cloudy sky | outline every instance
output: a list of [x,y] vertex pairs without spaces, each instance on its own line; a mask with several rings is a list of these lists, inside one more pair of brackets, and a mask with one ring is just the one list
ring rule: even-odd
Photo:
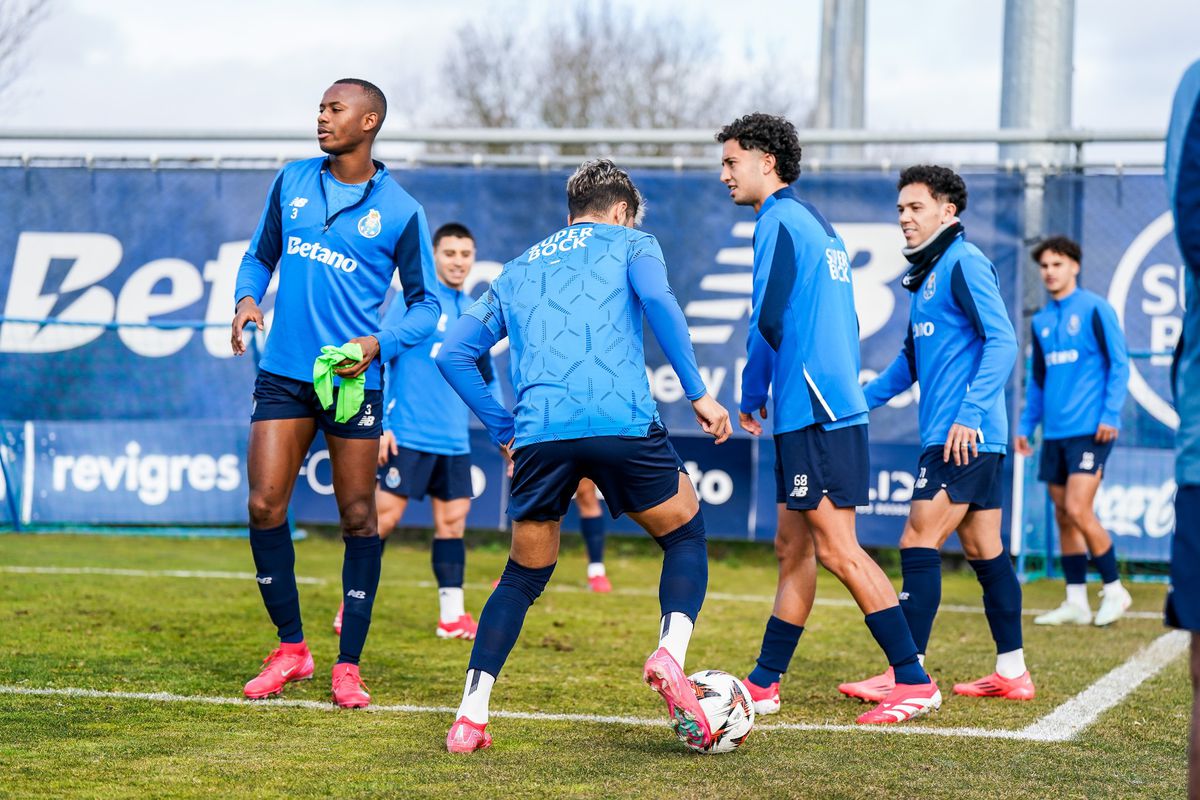
[[[56,0],[52,14],[30,42],[27,69],[8,95],[5,127],[39,128],[270,129],[311,130],[319,94],[332,79],[348,75],[370,77],[387,91],[403,120],[405,109],[418,116],[438,107],[440,65],[454,44],[456,29],[468,20],[500,20],[516,15],[530,30],[528,50],[537,48],[536,19],[562,5],[548,0],[450,0],[438,3],[392,0],[287,0],[208,0],[204,3],[151,0]],[[868,0],[867,126],[876,129],[992,129],[998,125],[1004,0]],[[1084,127],[1166,129],[1171,93],[1184,68],[1200,55],[1200,3],[1195,0],[1077,0],[1073,122]],[[792,0],[786,4],[761,0],[655,3],[655,11],[679,14],[715,42],[719,59],[737,74],[769,55],[782,80],[796,80],[804,97],[814,98],[821,4],[818,0]]]

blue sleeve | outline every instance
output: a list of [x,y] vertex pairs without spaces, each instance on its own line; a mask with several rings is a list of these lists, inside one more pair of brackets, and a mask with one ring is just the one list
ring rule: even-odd
[[1014,330],[1001,297],[994,267],[988,262],[969,262],[966,268],[960,261],[953,269],[951,280],[952,293],[960,308],[971,322],[976,332],[984,341],[979,367],[970,380],[970,384],[954,422],[975,430],[979,429],[986,413],[1001,399],[1018,354],[1018,347]]
[[490,289],[449,328],[435,362],[447,381],[485,426],[493,442],[498,445],[508,445],[515,436],[515,422],[512,414],[501,405],[492,394],[479,369],[479,358],[507,334],[500,308]]
[[647,319],[655,336],[680,380],[688,399],[693,401],[707,394],[707,389],[700,375],[689,333],[686,319],[668,282],[665,264],[662,260],[649,254],[642,254],[629,264],[629,279],[633,290],[641,302]]
[[873,410],[885,404],[899,393],[908,389],[917,379],[914,340],[910,323],[900,352],[890,365],[864,388],[864,394],[869,408]]
[[1093,331],[1107,367],[1103,409],[1100,420],[1101,424],[1120,429],[1121,413],[1125,401],[1130,370],[1126,342],[1113,309],[1105,302],[1093,311]]
[[1025,403],[1019,427],[1020,434],[1027,437],[1031,436],[1043,419],[1044,411],[1044,389],[1046,373],[1045,356],[1037,333],[1035,321],[1032,327],[1031,336],[1032,347],[1030,376],[1026,384]]
[[774,373],[775,362],[783,336],[783,320],[796,279],[796,265],[794,244],[786,228],[777,222],[758,225],[755,231],[751,318],[749,324],[747,347],[747,360],[742,376],[740,412],[751,414],[765,407]]
[[428,227],[423,209],[418,206],[397,242],[393,262],[399,273],[403,291],[403,303],[393,302],[381,323],[381,329],[373,333],[380,345],[379,360],[386,362],[424,340],[435,330],[441,311],[435,290],[436,274]]
[[261,302],[282,252],[281,189],[284,170],[280,170],[275,179],[259,223],[240,265],[235,286],[234,300],[235,304],[243,298],[249,296],[257,303]]

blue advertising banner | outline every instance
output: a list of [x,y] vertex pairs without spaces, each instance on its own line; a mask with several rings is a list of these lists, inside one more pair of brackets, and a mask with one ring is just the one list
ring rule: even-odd
[[[0,419],[36,423],[34,490],[27,517],[39,520],[171,523],[244,519],[245,488],[195,490],[189,475],[204,487],[207,466],[181,468],[183,456],[243,456],[255,365],[251,358],[232,358],[228,341],[236,271],[274,175],[272,171],[24,169],[0,168],[0,206],[10,222],[0,233],[0,379],[6,387],[24,386],[28,374],[56,375],[55,391],[0,393]],[[659,237],[709,391],[729,408],[737,407],[749,307],[753,211],[732,205],[715,172],[634,172],[650,206],[645,229]],[[1157,177],[1064,176],[1047,181],[1049,214],[1084,241],[1084,285],[1109,296],[1128,331],[1131,350],[1168,348],[1179,330],[1178,264],[1161,184]],[[803,174],[796,188],[838,228],[851,255],[860,326],[864,380],[885,368],[898,353],[907,325],[908,294],[898,283],[906,265],[895,217],[894,174]],[[454,219],[473,228],[481,256],[468,284],[477,295],[506,261],[563,223],[565,171],[518,169],[433,168],[393,173],[425,207],[432,227]],[[647,368],[653,394],[682,454],[695,462],[713,536],[770,539],[774,529],[773,445],[743,436],[720,449],[688,436],[697,430],[682,389],[652,337],[647,337]],[[872,415],[873,501],[859,513],[860,534],[869,545],[892,545],[900,534],[916,453],[916,391],[908,391]],[[963,217],[968,237],[994,261],[1014,323],[1022,327],[1019,278],[1026,254],[1021,241],[1022,178],[1017,174],[967,174],[971,202]],[[1121,444],[1149,448],[1169,446],[1173,419],[1161,360],[1137,361]],[[498,457],[477,430],[479,496],[471,525],[500,525],[505,485]],[[332,520],[327,458],[315,444],[297,488],[295,509],[298,519]],[[21,435],[0,449],[6,481],[25,474]],[[106,492],[131,501],[101,515],[95,501]],[[415,525],[427,521],[428,504],[414,504],[408,517]],[[85,434],[68,424],[106,420],[110,425]],[[160,497],[159,455],[167,460],[165,500]],[[502,344],[495,351],[500,375],[506,375],[507,357]],[[84,458],[82,468],[55,461],[55,456]],[[59,323],[107,323],[108,327],[17,321],[52,319]],[[50,455],[43,433],[61,435]],[[124,489],[133,469],[137,490]],[[13,515],[6,484],[4,513]],[[208,328],[182,324],[204,320]]]

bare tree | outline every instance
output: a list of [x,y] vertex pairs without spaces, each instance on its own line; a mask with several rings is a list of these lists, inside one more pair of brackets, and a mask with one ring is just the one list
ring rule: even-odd
[[30,36],[49,14],[51,0],[0,0],[0,95],[10,88],[20,76],[26,65],[24,50]]
[[[446,54],[443,69],[453,110],[439,121],[444,125],[470,127],[597,128],[704,128],[725,124],[733,115],[758,110],[806,116],[801,81],[781,81],[762,70],[736,81],[727,76],[716,37],[677,15],[638,15],[631,7],[615,2],[577,0],[546,21],[532,24],[511,14],[463,24],[455,36],[456,46]],[[640,153],[675,154],[685,150],[677,147],[645,147],[632,149]],[[565,153],[579,148],[562,148]]]

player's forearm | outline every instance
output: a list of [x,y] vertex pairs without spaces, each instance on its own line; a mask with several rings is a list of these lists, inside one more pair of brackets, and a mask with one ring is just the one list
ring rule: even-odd
[[386,362],[428,338],[435,330],[440,314],[440,303],[434,295],[428,294],[425,298],[404,309],[403,315],[393,322],[390,313],[385,320],[387,324],[380,330],[372,334],[380,342],[380,359]]
[[506,445],[513,440],[515,433],[515,422],[512,414],[500,405],[490,391],[478,367],[478,358],[495,343],[495,338],[486,326],[473,317],[463,316],[448,332],[435,362],[445,379],[484,425],[495,444]]
[[872,410],[884,405],[899,393],[911,387],[914,382],[908,352],[902,351],[884,371],[864,387],[864,393],[868,406]]
[[248,251],[243,257],[238,273],[235,286],[234,299],[235,306],[242,298],[249,297],[257,304],[261,303],[269,285],[273,270]]
[[673,296],[643,298],[643,304],[650,327],[681,382],[688,400],[695,400],[704,395],[707,390],[699,372],[685,317]]
[[753,414],[765,406],[768,398],[773,371],[775,353],[755,328],[752,331],[748,345],[747,362],[742,373],[741,401],[738,408],[742,413]]
[[1017,345],[1010,326],[1006,337],[1002,330],[985,340],[980,365],[963,400],[955,420],[959,424],[975,429],[979,428],[988,409],[992,408],[1002,394],[1017,357]]

